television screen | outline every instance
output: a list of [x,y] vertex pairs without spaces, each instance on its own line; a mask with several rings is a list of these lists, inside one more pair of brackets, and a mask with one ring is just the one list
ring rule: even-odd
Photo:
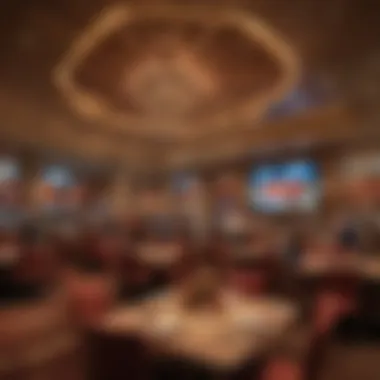
[[80,190],[80,186],[78,184],[77,179],[70,169],[64,166],[53,165],[48,167],[43,170],[42,175],[40,191],[40,201],[44,208],[53,209],[65,209],[77,206],[78,204],[78,198]]
[[284,164],[270,165],[263,166],[256,169],[251,173],[249,180],[249,191],[250,201],[252,205],[257,211],[269,213],[284,212],[295,212],[312,211],[317,207],[320,193],[319,186],[319,174],[316,165],[312,162],[305,160],[295,161]]
[[71,171],[67,168],[63,166],[48,166],[43,172],[43,180],[51,186],[55,188],[65,188],[73,186],[75,183],[75,179]]

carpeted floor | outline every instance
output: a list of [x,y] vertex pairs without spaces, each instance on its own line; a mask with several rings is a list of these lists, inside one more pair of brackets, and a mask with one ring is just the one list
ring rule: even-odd
[[380,345],[360,345],[350,346],[339,344],[335,344],[329,348],[323,368],[321,372],[321,380],[380,380]]

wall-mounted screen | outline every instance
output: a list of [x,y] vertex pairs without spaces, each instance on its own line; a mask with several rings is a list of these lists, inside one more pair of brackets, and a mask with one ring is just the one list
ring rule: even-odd
[[81,188],[74,173],[68,168],[64,166],[54,165],[45,168],[42,173],[40,192],[39,197],[43,208],[52,209],[68,209],[77,207],[79,205],[81,196]]
[[313,162],[306,160],[299,160],[290,162],[283,164],[261,166],[252,171],[249,178],[249,194],[251,205],[258,211],[267,213],[286,212],[296,212],[313,211],[318,205],[320,196],[319,179],[319,174],[317,166]]

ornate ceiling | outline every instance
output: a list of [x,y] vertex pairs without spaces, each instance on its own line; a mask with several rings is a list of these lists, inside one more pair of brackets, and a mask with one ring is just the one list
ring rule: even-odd
[[296,84],[300,72],[297,57],[289,45],[264,22],[258,18],[238,10],[175,6],[152,6],[138,7],[118,4],[107,8],[76,38],[54,72],[53,80],[71,107],[82,117],[128,133],[172,141],[195,138],[220,133],[226,128],[243,123],[254,122],[265,113],[270,104],[284,97]]
[[358,112],[365,96],[372,110],[377,109],[378,97],[373,90],[376,67],[372,56],[378,56],[379,14],[359,0],[296,0],[282,8],[276,0],[172,1],[165,2],[94,0],[17,0],[6,5],[1,15],[0,105],[1,137],[5,140],[38,147],[46,147],[96,160],[115,162],[140,169],[170,167],[194,164],[282,146],[297,146],[319,143],[331,139],[354,137],[368,126],[360,117],[372,114],[369,110]]

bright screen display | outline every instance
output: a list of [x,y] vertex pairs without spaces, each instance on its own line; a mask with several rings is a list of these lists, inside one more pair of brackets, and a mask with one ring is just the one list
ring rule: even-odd
[[54,208],[52,209],[60,208],[64,209],[78,206],[79,200],[79,194],[80,188],[78,184],[77,179],[71,170],[64,166],[53,165],[48,167],[43,170],[42,177],[40,200],[44,208]]
[[75,183],[75,178],[72,173],[67,167],[61,166],[48,166],[43,172],[43,180],[51,186],[55,188],[67,188],[72,187]]
[[251,205],[258,211],[267,213],[286,212],[297,212],[312,211],[318,206],[320,193],[319,184],[319,174],[317,166],[313,162],[306,160],[294,161],[283,164],[271,165],[262,166],[252,171],[249,178],[249,193]]

